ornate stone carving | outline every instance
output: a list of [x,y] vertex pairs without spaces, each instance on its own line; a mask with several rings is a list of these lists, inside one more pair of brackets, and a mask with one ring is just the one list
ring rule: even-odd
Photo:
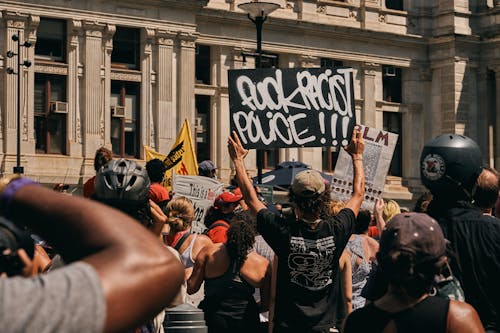
[[325,14],[326,14],[326,6],[322,5],[324,6],[318,6],[316,11],[318,12],[316,13]]
[[140,71],[130,71],[113,69],[111,71],[111,80],[129,81],[136,82],[141,82],[142,80],[142,75]]
[[82,24],[83,28],[85,32],[85,36],[88,37],[102,38],[105,28],[108,28],[105,25],[96,21],[92,21],[84,20]]
[[380,70],[380,64],[374,63],[364,63],[362,67],[364,75],[366,75],[375,76],[377,72],[381,71]]
[[57,63],[41,63],[38,61],[35,62],[35,66],[34,68],[36,73],[52,74],[61,75],[68,75],[68,69],[67,64]]
[[195,43],[198,36],[198,34],[192,33],[181,32],[177,34],[180,41],[180,46],[184,48],[195,48]]
[[69,42],[70,46],[75,47],[79,46],[78,45],[79,40],[78,39],[82,32],[82,22],[79,20],[71,20],[70,23],[70,27]]
[[387,15],[383,14],[380,13],[378,17],[378,21],[382,23],[385,23],[386,21],[386,16]]
[[104,30],[104,32],[102,36],[103,38],[103,43],[105,51],[107,52],[110,56],[113,49],[113,37],[116,31],[116,26],[111,24],[107,24]]
[[35,43],[36,41],[36,31],[40,22],[40,16],[32,15],[30,15],[28,23],[28,34],[26,39],[32,43]]
[[302,55],[298,58],[300,59],[301,67],[313,67],[318,65],[319,64],[318,57],[317,57],[310,55]]
[[152,45],[154,42],[154,38],[156,34],[154,29],[144,28],[143,31],[144,31],[144,35],[143,50],[146,55],[150,55],[152,52]]
[[178,35],[174,32],[169,30],[156,30],[156,42],[158,45],[173,46],[174,44],[174,40],[177,36]]

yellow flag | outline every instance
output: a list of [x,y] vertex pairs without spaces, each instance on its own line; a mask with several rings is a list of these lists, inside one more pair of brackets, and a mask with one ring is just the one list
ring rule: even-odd
[[172,148],[167,156],[157,152],[148,146],[144,146],[145,150],[146,161],[157,158],[162,160],[167,167],[167,171],[166,171],[163,185],[170,191],[172,184],[172,173],[183,175],[198,175],[198,165],[196,156],[194,150],[189,122],[186,119]]

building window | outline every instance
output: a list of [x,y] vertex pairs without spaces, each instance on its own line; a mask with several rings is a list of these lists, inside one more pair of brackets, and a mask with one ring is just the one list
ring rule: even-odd
[[387,9],[402,10],[400,11],[404,10],[404,0],[386,0],[385,3]]
[[402,73],[401,69],[393,66],[387,66],[382,66],[383,86],[383,100],[389,102],[398,103],[402,103]]
[[139,158],[139,107],[140,103],[139,98],[140,85],[137,83],[133,83],[118,81],[112,81],[111,90],[111,141],[113,154],[122,157],[135,158]]
[[400,113],[392,112],[383,112],[383,130],[386,131],[397,134],[399,135],[389,170],[389,175],[394,176],[402,177],[402,145],[401,143],[403,134],[402,131],[402,116]]
[[261,68],[279,68],[279,55],[277,54],[267,53],[263,53],[261,59]]
[[337,147],[322,147],[322,167],[323,171],[328,172],[333,172],[338,158],[339,153],[338,149],[335,148]]
[[320,67],[341,67],[343,66],[343,62],[341,61],[328,58],[321,58],[320,61]]
[[210,46],[202,45],[196,45],[196,63],[195,67],[196,83],[200,84],[211,85],[211,69]]
[[35,58],[42,59],[53,61],[64,62],[66,61],[66,25],[67,27],[66,21],[60,20],[41,18],[37,31],[37,40],[35,44]]
[[112,67],[116,68],[120,68],[138,70],[140,69],[140,29],[131,28],[117,27],[113,39],[113,48],[111,56]]
[[35,147],[37,153],[60,154],[66,154],[66,124],[68,108],[66,101],[66,76],[40,74],[36,73],[35,78],[34,103],[34,119]]
[[210,138],[210,130],[211,100],[210,96],[200,95],[196,95],[195,99],[196,109],[196,113],[195,117],[196,122],[195,126],[196,140],[196,150],[197,160],[200,161],[211,159],[210,154],[211,141]]

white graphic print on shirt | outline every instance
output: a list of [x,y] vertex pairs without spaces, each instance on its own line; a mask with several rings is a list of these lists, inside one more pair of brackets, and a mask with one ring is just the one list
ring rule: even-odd
[[336,247],[334,236],[330,236],[315,240],[304,239],[303,237],[292,237],[290,241],[290,253],[288,259],[288,264],[290,271],[291,282],[310,290],[319,290],[324,288],[332,283],[332,263]]

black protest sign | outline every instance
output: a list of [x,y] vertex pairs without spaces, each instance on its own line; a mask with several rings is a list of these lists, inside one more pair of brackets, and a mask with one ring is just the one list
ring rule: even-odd
[[356,122],[355,115],[352,68],[336,67],[334,68],[304,68],[274,69],[230,70],[228,79],[230,106],[230,118],[231,129],[237,132],[244,147],[248,149],[258,148],[341,146],[347,145]]

